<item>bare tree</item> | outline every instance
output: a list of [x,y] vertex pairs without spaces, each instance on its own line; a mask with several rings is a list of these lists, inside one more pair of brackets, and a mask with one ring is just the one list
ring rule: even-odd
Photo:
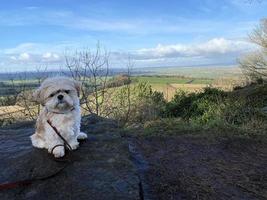
[[123,125],[124,125],[128,122],[131,109],[131,84],[130,86],[131,82],[131,71],[133,67],[133,63],[131,61],[130,56],[128,59],[127,70],[127,74],[128,80],[126,86],[126,93],[127,101],[128,107],[127,105],[127,110],[124,123]]
[[254,81],[258,79],[266,80],[267,78],[267,19],[263,19],[260,24],[249,36],[250,41],[255,44],[259,47],[259,50],[244,56],[239,62],[241,68],[243,72],[250,80]]
[[107,114],[107,107],[104,106],[104,102],[105,102],[109,95],[107,86],[107,82],[109,77],[109,53],[101,48],[98,42],[95,52],[88,49],[81,51],[76,51],[73,55],[69,56],[65,56],[66,67],[68,68],[71,75],[74,79],[81,81],[83,86],[81,89],[81,102],[84,106],[83,107],[86,111],[90,113],[94,113],[102,116]]
[[37,67],[34,73],[34,79],[28,79],[31,74],[30,72],[11,74],[9,79],[4,87],[6,91],[7,89],[11,92],[6,94],[6,96],[0,102],[1,109],[0,120],[3,124],[5,120],[7,123],[16,122],[22,120],[35,120],[39,113],[41,108],[39,104],[38,104],[32,100],[32,93],[35,88],[39,86],[42,80],[46,78],[46,67],[44,70],[39,67]]
[[122,87],[116,90],[118,91],[114,92],[112,99],[113,111],[111,114],[113,118],[117,120],[119,122],[120,126],[125,126],[129,121],[132,109],[132,95],[131,97],[132,92],[131,83],[132,83],[131,78],[131,73],[133,66],[133,64],[130,58],[130,56],[126,65],[127,69],[126,74],[125,72],[124,77],[126,77],[126,80],[124,82]]

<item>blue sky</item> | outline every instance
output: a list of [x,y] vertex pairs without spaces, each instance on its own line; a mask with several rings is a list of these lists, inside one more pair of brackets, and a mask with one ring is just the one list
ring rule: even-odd
[[50,69],[54,69],[64,65],[64,55],[75,50],[81,50],[85,48],[94,49],[98,40],[101,45],[110,52],[112,67],[120,67],[129,55],[136,67],[177,66],[206,65],[224,65],[235,64],[237,57],[255,48],[247,40],[247,34],[252,31],[262,18],[266,18],[267,0],[255,0],[251,3],[247,0],[223,0],[219,1],[211,0],[189,0],[185,1],[171,0],[137,0],[133,1],[119,0],[74,0],[2,0],[0,6],[0,71],[10,71],[31,70],[37,67],[46,66]]

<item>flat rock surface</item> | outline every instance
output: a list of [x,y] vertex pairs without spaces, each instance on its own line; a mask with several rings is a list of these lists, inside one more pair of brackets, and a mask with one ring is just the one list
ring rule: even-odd
[[140,199],[139,192],[139,179],[134,166],[130,158],[128,147],[128,143],[119,135],[114,122],[108,120],[104,121],[93,116],[84,119],[83,131],[89,134],[89,138],[84,142],[82,142],[77,150],[70,153],[65,157],[63,162],[55,161],[51,155],[45,150],[33,148],[30,141],[29,136],[34,133],[33,124],[29,123],[19,125],[0,130],[0,183],[10,183],[29,179],[33,180],[28,184],[9,189],[0,190],[0,200],[27,199],[49,200],[68,199]]

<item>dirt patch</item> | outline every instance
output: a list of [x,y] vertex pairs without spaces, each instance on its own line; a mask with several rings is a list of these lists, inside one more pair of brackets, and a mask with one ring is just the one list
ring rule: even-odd
[[150,186],[150,190],[157,196],[157,199],[223,199],[250,199],[267,199],[267,144],[263,142],[239,138],[233,139],[218,138],[213,140],[209,140],[205,137],[181,136],[158,137],[138,137],[131,140],[142,155],[148,164],[148,169],[144,172],[145,179]]

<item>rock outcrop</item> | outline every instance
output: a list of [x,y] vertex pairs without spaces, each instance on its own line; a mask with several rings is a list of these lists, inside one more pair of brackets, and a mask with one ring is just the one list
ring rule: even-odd
[[90,135],[87,141],[81,143],[78,150],[71,152],[60,162],[56,160],[45,150],[33,148],[30,141],[29,137],[34,131],[34,123],[19,124],[0,130],[0,184],[10,183],[14,183],[18,181],[26,181],[21,185],[17,185],[13,187],[0,190],[0,200],[20,199],[56,200],[61,199],[121,199],[140,199],[140,182],[128,150],[128,145],[127,141],[121,138],[116,123],[110,120],[99,118],[95,116],[89,116],[83,119],[83,123],[82,130]]

